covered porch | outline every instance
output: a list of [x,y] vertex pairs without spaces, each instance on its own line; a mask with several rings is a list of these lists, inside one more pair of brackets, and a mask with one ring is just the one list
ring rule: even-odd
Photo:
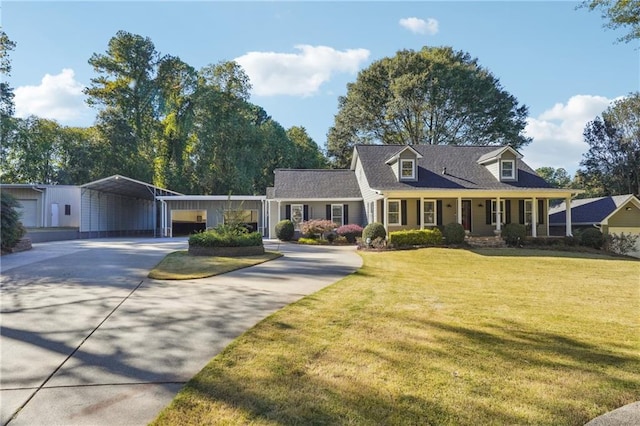
[[[540,193],[492,193],[488,192],[459,194],[433,193],[395,193],[383,194],[372,206],[375,210],[369,217],[374,216],[376,221],[383,223],[388,233],[399,230],[432,228],[454,223],[460,223],[470,236],[478,237],[499,235],[506,224],[515,223],[525,225],[528,235],[534,237],[550,235],[549,231],[548,214],[550,201],[554,199],[562,199],[569,202],[576,192],[567,190],[549,190],[552,192]],[[571,235],[571,218],[569,213],[564,235]]]

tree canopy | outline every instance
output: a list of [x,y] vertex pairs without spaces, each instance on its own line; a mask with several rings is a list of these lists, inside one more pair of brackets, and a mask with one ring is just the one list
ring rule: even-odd
[[502,88],[499,80],[467,53],[447,47],[424,47],[420,51],[402,50],[392,57],[379,60],[360,72],[355,82],[347,84],[347,95],[339,98],[339,109],[333,126],[328,133],[328,153],[337,167],[346,167],[349,162],[353,145],[361,143],[405,144],[445,144],[468,145],[508,144],[517,149],[529,143],[530,139],[523,135],[528,110]]
[[584,140],[589,146],[589,150],[583,156],[580,169],[577,174],[577,179],[588,192],[589,196],[596,196],[630,194],[640,195],[640,93],[636,92],[616,102],[603,112],[601,117],[597,117],[586,125],[584,132]]
[[628,33],[618,39],[618,41],[627,42],[640,39],[640,3],[636,0],[587,0],[582,3],[582,7],[586,7],[592,11],[597,9],[601,12],[602,18],[607,20],[605,27],[613,29],[628,27]]

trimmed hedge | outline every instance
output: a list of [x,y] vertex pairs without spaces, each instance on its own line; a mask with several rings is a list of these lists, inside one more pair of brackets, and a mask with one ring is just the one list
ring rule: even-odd
[[372,242],[378,238],[386,239],[386,231],[383,224],[378,222],[373,222],[365,226],[362,232],[362,239],[366,241],[369,237]]
[[446,244],[463,244],[465,237],[465,231],[463,225],[458,223],[453,222],[448,224],[444,227],[443,234]]
[[442,234],[438,228],[432,230],[428,229],[420,230],[394,231],[389,234],[389,242],[392,246],[397,247],[426,246],[441,245],[443,242]]
[[214,229],[191,235],[189,238],[189,246],[206,247],[238,247],[261,246],[263,245],[262,236],[259,232],[236,234],[226,233],[220,233]]
[[294,238],[295,229],[293,224],[291,220],[285,219],[277,223],[275,229],[276,236],[279,240],[284,241],[290,241]]
[[348,242],[352,244],[355,243],[356,239],[362,236],[363,231],[362,227],[356,224],[346,224],[348,225],[343,225],[339,227],[336,231],[337,234],[346,238]]

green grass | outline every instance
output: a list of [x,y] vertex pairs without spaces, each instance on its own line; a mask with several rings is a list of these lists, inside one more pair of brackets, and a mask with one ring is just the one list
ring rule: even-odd
[[169,254],[157,265],[152,269],[148,275],[149,278],[163,280],[179,280],[205,278],[233,271],[239,269],[259,264],[283,256],[279,253],[273,252],[266,252],[262,255],[238,257],[190,256],[187,251],[178,251]]
[[184,387],[172,403],[162,411],[153,424],[366,424],[473,425],[484,424],[581,425],[600,414],[640,399],[639,284],[640,262],[587,254],[526,250],[461,250],[433,248],[411,251],[363,252],[364,265],[357,273],[270,316],[230,344]]

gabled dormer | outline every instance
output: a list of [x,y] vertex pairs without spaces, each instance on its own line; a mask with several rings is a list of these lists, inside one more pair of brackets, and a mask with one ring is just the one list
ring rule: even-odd
[[518,179],[518,162],[523,156],[510,146],[504,146],[483,155],[477,160],[478,164],[485,166],[493,175],[498,180],[504,182],[516,182]]
[[422,155],[410,146],[406,146],[401,149],[398,152],[384,162],[392,169],[398,181],[418,181],[418,173],[417,160],[423,157]]

